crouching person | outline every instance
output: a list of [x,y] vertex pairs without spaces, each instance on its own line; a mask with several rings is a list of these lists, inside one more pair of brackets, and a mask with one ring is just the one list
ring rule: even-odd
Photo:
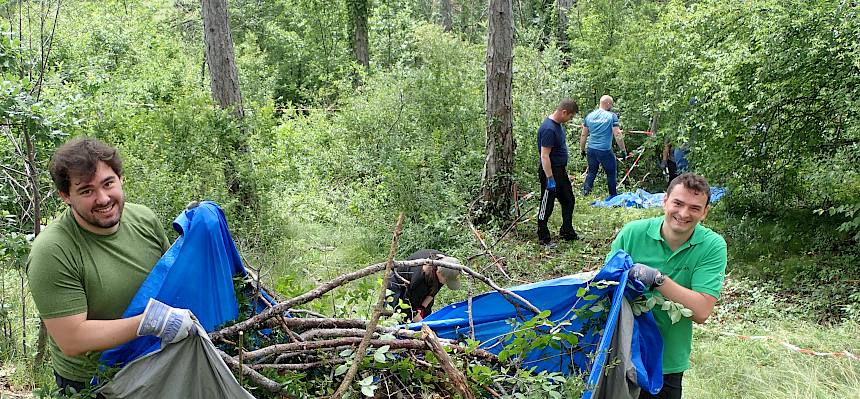
[[[400,266],[396,267],[389,278],[388,288],[392,293],[388,304],[393,307],[395,312],[405,313],[407,321],[419,322],[432,312],[434,299],[444,285],[453,290],[458,290],[460,286],[460,270],[440,267],[428,263],[412,267]],[[449,263],[460,264],[459,260],[448,256],[438,250],[424,249],[413,253],[406,260],[430,259]],[[398,305],[401,301],[410,306],[408,311]]]

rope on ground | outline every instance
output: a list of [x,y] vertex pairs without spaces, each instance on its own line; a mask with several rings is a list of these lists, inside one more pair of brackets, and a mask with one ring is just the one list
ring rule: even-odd
[[844,358],[856,361],[860,361],[860,356],[852,353],[846,350],[841,352],[821,352],[799,347],[784,340],[772,336],[758,335],[744,335],[721,331],[717,331],[696,325],[696,328],[709,333],[733,337],[743,340],[756,341],[773,341],[778,343],[785,348],[794,352],[819,357],[831,357]]

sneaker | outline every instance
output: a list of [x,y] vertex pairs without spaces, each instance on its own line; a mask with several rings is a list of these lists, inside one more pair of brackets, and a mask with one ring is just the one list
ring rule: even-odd
[[561,239],[565,241],[573,241],[581,239],[575,231],[570,234],[561,235]]

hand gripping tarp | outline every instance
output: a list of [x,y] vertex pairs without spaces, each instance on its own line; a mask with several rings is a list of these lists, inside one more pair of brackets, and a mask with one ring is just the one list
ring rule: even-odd
[[[625,302],[641,296],[644,288],[638,281],[627,281],[627,274],[632,265],[632,259],[625,252],[618,250],[593,278],[576,275],[509,288],[539,309],[551,311],[548,319],[556,323],[568,321],[565,331],[583,334],[575,346],[565,341],[559,341],[560,349],[547,348],[531,350],[522,361],[523,366],[538,371],[560,372],[566,374],[588,375],[587,390],[582,396],[586,399],[613,396],[602,391],[619,387],[607,387],[605,382],[617,380],[606,376],[614,370],[624,374],[621,379],[656,395],[662,386],[662,339],[650,311],[634,317]],[[519,327],[517,310],[498,292],[488,292],[472,299],[472,317],[476,339],[481,342],[480,347],[497,354],[514,339],[512,332]],[[469,337],[468,303],[460,301],[431,314],[420,323],[414,323],[409,327],[418,328],[425,323],[442,338],[461,339]],[[630,367],[607,359],[616,357],[627,361]],[[528,310],[520,307],[520,313],[528,319],[533,316]],[[602,281],[619,283],[598,284]],[[584,288],[584,295],[577,295]]]
[[[174,220],[173,227],[181,235],[158,262],[143,283],[122,316],[124,318],[135,316],[142,313],[149,299],[153,298],[177,308],[190,309],[199,321],[200,326],[208,332],[238,317],[238,305],[234,289],[233,276],[245,276],[246,272],[227,226],[226,218],[220,207],[213,202],[205,201],[198,206],[184,211]],[[159,367],[172,370],[177,374],[187,377],[185,384],[206,385],[237,384],[220,357],[212,356],[215,349],[207,337],[190,337],[179,344],[169,345],[162,350],[160,339],[153,336],[143,336],[103,353],[100,362],[106,366],[116,366],[127,365],[110,384],[115,384],[122,375],[138,377],[124,377],[124,384],[139,384],[140,371],[126,371],[130,368]],[[191,364],[175,364],[169,359],[180,357],[199,364],[210,364],[212,371],[211,375],[206,367],[194,368],[200,372],[178,370]],[[147,383],[158,387],[163,377],[155,373],[153,379]],[[229,397],[229,391],[223,391],[223,396],[210,396],[206,398]],[[190,351],[178,356],[178,350]]]
[[161,349],[136,359],[124,367],[104,386],[96,392],[105,399],[141,399],[164,398],[203,399],[254,399],[254,397],[240,386],[205,333],[190,336],[176,343],[168,345]]

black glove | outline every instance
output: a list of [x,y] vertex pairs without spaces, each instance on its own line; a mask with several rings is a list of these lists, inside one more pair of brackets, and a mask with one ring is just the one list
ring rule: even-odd
[[581,157],[586,158],[587,156],[587,155],[586,151],[582,151],[580,152],[581,156]]
[[654,286],[658,286],[663,285],[664,277],[660,271],[651,267],[637,262],[630,270],[629,274],[629,278],[637,280],[644,284],[646,288],[650,288]]

